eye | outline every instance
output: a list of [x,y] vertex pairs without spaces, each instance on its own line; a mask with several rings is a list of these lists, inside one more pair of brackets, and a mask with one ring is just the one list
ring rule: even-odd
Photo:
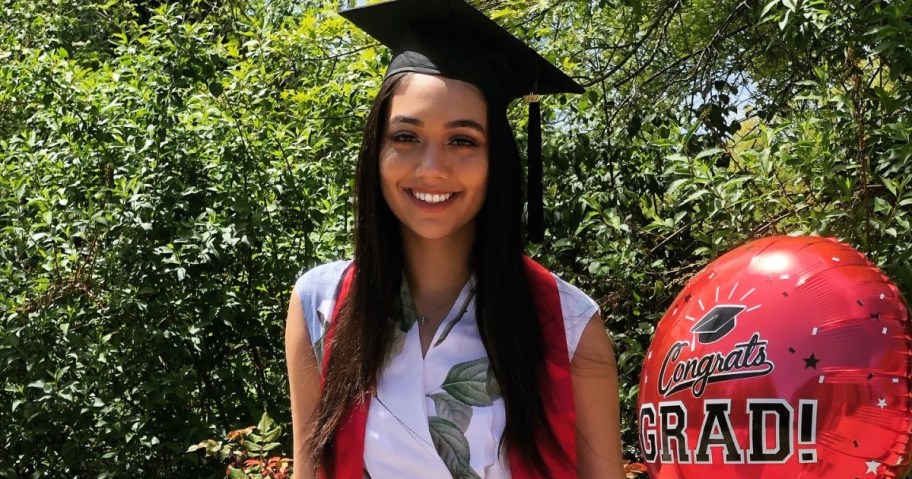
[[413,133],[406,131],[399,131],[388,135],[388,140],[399,143],[411,143],[418,142],[418,137]]
[[475,139],[468,136],[461,135],[453,137],[450,141],[451,144],[458,147],[473,147],[478,146],[479,143]]

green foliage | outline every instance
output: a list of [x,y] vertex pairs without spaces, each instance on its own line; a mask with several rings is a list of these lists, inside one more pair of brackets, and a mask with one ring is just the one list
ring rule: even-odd
[[557,104],[545,156],[552,159],[545,177],[555,179],[546,193],[548,240],[532,252],[598,299],[619,353],[624,438],[630,454],[636,456],[635,405],[640,366],[656,322],[690,276],[719,255],[748,240],[775,234],[808,234],[834,236],[862,250],[906,292],[912,290],[912,194],[909,190],[912,161],[908,138],[912,123],[908,42],[912,2],[740,2],[680,2],[657,0],[581,4],[548,2],[541,12],[507,8],[503,16],[557,37],[550,47],[575,60],[579,78],[589,84],[588,93]]
[[[248,440],[246,459],[266,462],[231,466],[247,473],[265,473],[269,454],[288,450],[290,438],[275,431],[289,420],[282,343],[283,318],[291,284],[300,270],[350,253],[350,181],[366,113],[388,53],[346,27],[333,5],[292,0],[209,2],[12,0],[0,6],[0,319],[0,461],[0,476],[218,476],[237,449],[236,441],[204,443],[218,463],[186,449],[273,411],[278,421]],[[635,408],[639,370],[656,323],[688,277],[720,254],[747,240],[773,234],[833,235],[865,251],[907,294],[912,288],[912,96],[911,1],[604,0],[591,2],[484,0],[476,3],[589,87],[585,95],[546,99],[546,241],[529,252],[595,297],[618,347],[626,453],[636,459]],[[524,130],[524,107],[511,111],[518,132]]]
[[[0,444],[3,465],[19,475],[172,476],[202,471],[195,456],[179,457],[189,443],[211,437],[273,409],[285,423],[289,418],[282,348],[283,317],[291,286],[300,269],[347,254],[350,226],[347,218],[350,174],[363,117],[376,84],[377,55],[359,52],[331,10],[312,8],[278,26],[264,24],[265,4],[252,16],[233,9],[196,21],[187,20],[190,7],[162,5],[144,23],[123,4],[84,2],[73,10],[52,3],[25,2],[4,6],[4,14],[21,29],[3,29],[4,64],[0,69],[0,109],[11,114],[0,115],[0,265],[0,362],[3,380]],[[333,72],[333,59],[350,53],[359,59],[346,72]],[[232,15],[236,19],[229,30],[221,23]]]
[[225,477],[233,479],[286,479],[291,477],[291,459],[278,456],[269,457],[271,452],[282,444],[276,441],[282,436],[282,428],[272,420],[268,414],[264,413],[257,426],[253,426],[229,432],[224,441],[217,441],[209,439],[189,447],[187,452],[204,451],[206,458],[215,458],[221,463],[228,463],[225,472]]

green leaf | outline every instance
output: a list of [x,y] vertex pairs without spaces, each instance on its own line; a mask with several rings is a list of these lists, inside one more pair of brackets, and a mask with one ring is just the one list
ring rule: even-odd
[[264,433],[268,431],[274,426],[274,422],[271,418],[268,413],[264,413],[261,418],[257,426],[257,430],[262,433]]
[[431,416],[429,420],[429,427],[433,443],[439,455],[454,478],[461,479],[481,479],[470,467],[470,449],[469,444],[462,431],[453,423],[440,417]]
[[220,81],[215,80],[209,83],[208,86],[209,92],[215,97],[219,97],[223,93],[224,89]]
[[246,479],[250,477],[242,470],[235,468],[232,466],[228,466],[228,477],[231,479]]
[[473,412],[472,407],[457,400],[445,392],[441,393],[436,393],[428,396],[434,401],[435,405],[436,416],[448,420],[454,424],[464,433],[467,429],[470,423]]
[[278,427],[274,427],[266,433],[262,435],[262,442],[272,442],[278,439],[281,435],[282,430]]
[[688,178],[682,178],[675,180],[671,183],[666,191],[666,193],[670,195],[674,193],[681,186],[688,183],[692,179]]
[[706,194],[710,191],[703,189],[696,191],[687,197],[682,203],[683,206],[694,201],[700,198]]
[[787,10],[780,20],[778,24],[780,29],[784,31],[786,28],[790,19],[793,10]]
[[487,381],[489,362],[487,356],[475,360],[456,364],[449,371],[441,387],[457,400],[471,406],[482,407],[492,405],[493,399],[488,392]]
[[884,177],[882,180],[884,185],[891,194],[895,197],[897,196],[897,191],[896,182],[893,180],[889,178]]
[[717,148],[711,148],[702,151],[696,155],[694,159],[697,160],[707,157],[723,153],[724,150]]
[[760,17],[762,19],[766,17],[767,13],[773,8],[777,5],[781,3],[781,0],[773,0],[766,4],[766,5],[761,12]]
[[440,335],[439,339],[432,345],[435,347],[441,344],[448,336],[457,323],[462,319],[468,308],[475,293],[474,288],[466,297],[461,306],[460,310],[454,319],[450,321]]
[[274,449],[282,445],[278,442],[271,442],[262,446],[262,451],[266,452]]
[[489,396],[493,401],[501,398],[501,391],[499,387],[499,383],[493,370],[490,366],[487,372],[486,390]]

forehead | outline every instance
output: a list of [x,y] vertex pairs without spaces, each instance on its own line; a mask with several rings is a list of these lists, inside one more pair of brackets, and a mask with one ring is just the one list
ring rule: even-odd
[[481,90],[470,83],[450,78],[434,75],[411,73],[403,77],[391,99],[390,108],[390,116],[407,115],[429,120],[438,119],[449,121],[457,119],[471,119],[484,124],[487,116],[487,104]]

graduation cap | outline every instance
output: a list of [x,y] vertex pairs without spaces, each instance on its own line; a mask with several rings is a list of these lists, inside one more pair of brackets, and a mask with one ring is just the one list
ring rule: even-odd
[[403,71],[439,75],[472,83],[486,93],[491,107],[505,108],[512,99],[524,97],[530,99],[528,130],[528,213],[529,239],[534,242],[542,242],[544,233],[542,200],[541,115],[537,95],[557,93],[583,93],[583,87],[503,28],[463,0],[395,0],[348,9],[339,13],[394,52],[384,79]]
[[746,306],[726,306],[716,306],[704,315],[690,330],[690,332],[698,335],[697,338],[701,344],[707,344],[712,343],[721,339],[731,331],[736,325],[736,316],[744,310]]

